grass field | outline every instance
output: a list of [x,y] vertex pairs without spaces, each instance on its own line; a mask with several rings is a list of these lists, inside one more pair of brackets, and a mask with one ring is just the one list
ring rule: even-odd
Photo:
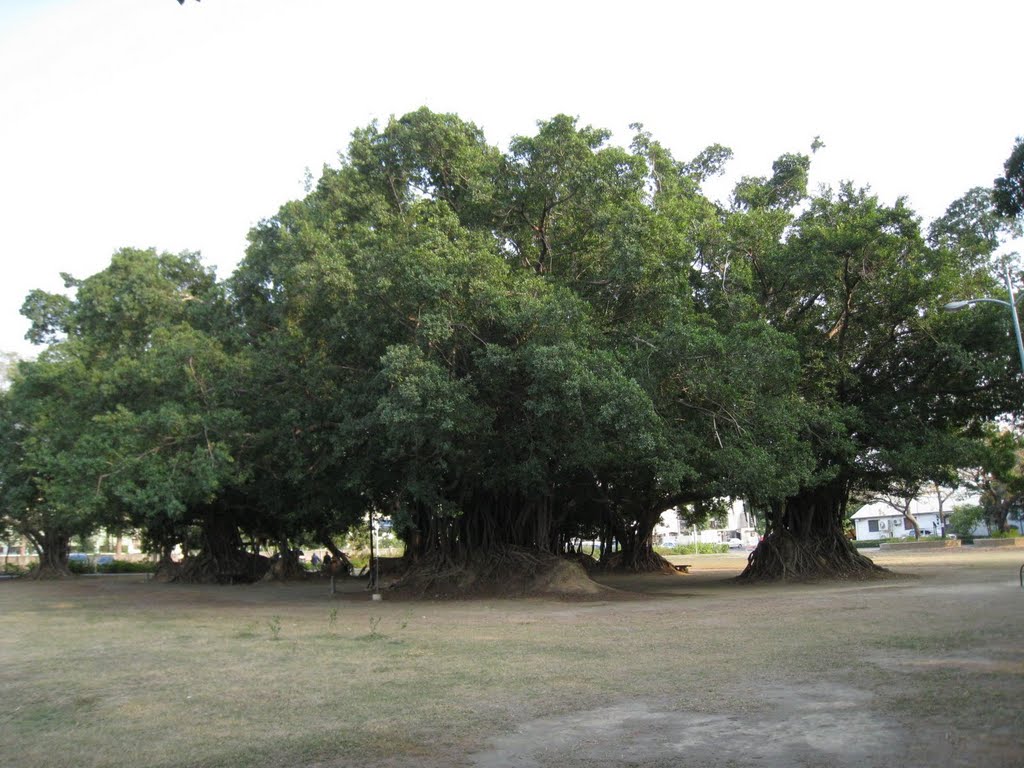
[[736,555],[686,557],[694,573],[607,579],[618,590],[591,602],[539,599],[430,602],[370,601],[358,582],[333,599],[321,584],[196,587],[158,584],[137,576],[84,577],[68,583],[0,581],[3,632],[0,637],[0,741],[7,766],[71,766],[549,766],[1024,766],[1024,593],[1019,584],[1020,552],[959,550],[875,555],[876,560],[906,577],[875,582],[752,587],[730,583],[745,561]]

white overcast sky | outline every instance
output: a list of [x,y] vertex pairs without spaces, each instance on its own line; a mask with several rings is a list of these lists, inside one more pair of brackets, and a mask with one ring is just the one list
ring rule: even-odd
[[739,175],[768,175],[773,158],[786,151],[807,152],[815,135],[827,144],[813,159],[812,183],[869,185],[887,204],[904,195],[927,223],[972,186],[990,186],[1024,127],[1020,32],[1024,25],[1024,1],[839,2],[768,0],[702,2],[561,2],[554,0],[347,3],[336,0],[101,0],[0,0],[0,350],[31,354],[19,308],[29,289],[61,290],[60,271],[82,278],[102,269],[119,246],[198,251],[225,278],[243,255],[248,229],[288,200],[302,195],[304,173],[334,162],[355,128],[424,106],[472,120],[499,146],[559,112],[578,116],[582,122],[611,129],[618,144],[628,143],[630,122],[641,122],[679,158],[689,158],[713,142],[735,150],[720,199]]

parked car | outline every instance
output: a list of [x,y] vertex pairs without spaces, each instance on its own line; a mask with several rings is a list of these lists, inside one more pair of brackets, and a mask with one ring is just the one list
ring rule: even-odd
[[743,547],[743,543],[741,539],[734,537],[728,540],[727,544],[730,549],[738,549]]
[[88,562],[89,558],[88,554],[79,552],[75,552],[68,555],[68,562]]
[[[898,538],[905,539],[915,539],[913,528],[910,528],[905,530],[900,534]],[[920,536],[932,536],[932,531],[923,529],[920,532]]]

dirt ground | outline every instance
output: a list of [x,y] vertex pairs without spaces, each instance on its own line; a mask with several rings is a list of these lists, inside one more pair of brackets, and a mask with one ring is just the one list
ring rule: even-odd
[[[1018,579],[1024,552],[963,549],[873,555],[900,577],[878,581],[749,587],[731,582],[745,564],[741,554],[676,558],[693,566],[690,575],[615,576],[600,580],[615,590],[595,599],[545,599],[416,602],[370,599],[361,582],[352,580],[333,598],[325,585],[257,585],[233,588],[179,587],[122,579],[83,579],[72,585],[2,583],[0,595],[6,630],[0,638],[0,682],[11,701],[35,702],[32,720],[18,706],[0,714],[0,743],[25,766],[50,764],[45,750],[33,761],[34,742],[83,744],[83,728],[92,722],[114,746],[76,753],[75,765],[114,765],[124,739],[134,740],[140,765],[442,766],[539,768],[549,766],[704,766],[710,768],[981,766],[995,768],[1024,766],[1024,592]],[[51,648],[37,632],[41,626],[59,635],[66,617],[94,625],[101,615],[119,615],[118,633],[146,646],[146,661],[107,648],[93,638],[61,640]],[[148,699],[124,690],[116,712],[93,693],[88,676],[111,666],[125,669],[121,690],[143,673],[167,723],[162,731],[150,730]],[[269,697],[258,706],[239,701],[236,692],[202,684],[203,675],[246,675]],[[193,677],[188,698],[208,700],[201,716],[173,699],[181,686],[154,691],[160,673]],[[38,715],[53,690],[75,690],[74,729],[62,717]],[[35,625],[35,648],[23,646],[33,638],[11,631],[12,619]],[[63,654],[73,660],[58,680],[46,676]],[[188,649],[163,648],[158,638],[169,634]],[[344,679],[344,694],[322,681]],[[138,721],[124,722],[124,713],[137,711]]]
[[[738,588],[725,580],[743,567],[739,556],[672,558],[694,564],[694,574],[678,579],[620,576],[602,579],[603,583],[652,595],[710,599],[751,628],[749,641],[736,651],[736,665],[751,668],[748,681],[715,693],[724,703],[713,708],[675,698],[627,697],[606,706],[520,724],[471,757],[472,766],[702,766],[718,768],[808,766],[1024,766],[1024,592],[1019,581],[1024,552],[996,555],[959,549],[934,552],[875,554],[872,559],[903,577],[879,582]],[[806,675],[806,671],[781,665],[767,663],[759,635],[769,627],[775,642],[792,630],[807,612],[831,611],[838,618],[830,632],[838,652],[835,665],[821,675]],[[899,633],[865,647],[852,640],[844,622],[858,620],[858,612],[884,614]]]

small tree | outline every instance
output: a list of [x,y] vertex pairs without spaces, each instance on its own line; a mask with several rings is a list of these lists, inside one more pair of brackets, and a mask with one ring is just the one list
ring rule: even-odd
[[984,511],[981,506],[973,505],[956,505],[953,512],[948,518],[948,526],[955,534],[961,538],[973,536],[974,529],[984,518]]
[[1004,532],[1009,530],[1008,516],[1024,498],[1024,439],[1011,429],[1002,429],[993,426],[986,431],[981,472],[978,485],[981,495],[981,503],[986,522],[993,531]]

